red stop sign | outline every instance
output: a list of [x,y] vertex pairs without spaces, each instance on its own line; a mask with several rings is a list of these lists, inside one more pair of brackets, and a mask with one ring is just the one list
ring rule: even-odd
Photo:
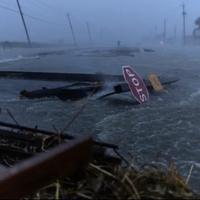
[[143,80],[131,67],[132,66],[122,66],[122,69],[124,78],[128,85],[132,94],[137,101],[141,104],[146,102],[149,101],[149,93]]

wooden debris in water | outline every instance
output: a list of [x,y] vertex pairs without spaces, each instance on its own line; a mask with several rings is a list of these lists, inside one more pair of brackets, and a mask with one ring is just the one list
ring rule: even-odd
[[[94,142],[102,148],[97,151],[97,149],[93,150],[96,156],[94,156],[87,168],[83,171],[76,173],[76,175],[72,177],[64,177],[52,184],[40,189],[37,193],[25,198],[28,199],[95,199],[163,199],[198,199],[198,196],[191,190],[187,184],[190,178],[192,171],[192,167],[186,181],[180,174],[172,163],[167,169],[151,165],[145,165],[144,167],[140,168],[132,166],[126,159],[123,159],[124,163],[120,164],[116,158],[111,156],[103,157],[104,151],[101,146],[106,146],[110,147],[110,145]],[[0,160],[0,164],[7,166],[11,166],[18,162],[34,155],[40,152],[44,152],[53,147],[58,145],[61,141],[64,142],[63,138],[59,138],[59,135],[45,134],[31,132],[24,129],[18,132],[9,132],[10,130],[5,129],[0,131],[4,133],[0,141],[0,149],[1,153]]]

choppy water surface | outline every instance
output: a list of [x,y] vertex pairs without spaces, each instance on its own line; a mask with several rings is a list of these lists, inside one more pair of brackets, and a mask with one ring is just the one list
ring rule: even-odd
[[[128,56],[109,56],[104,52],[85,50],[63,50],[58,54],[37,54],[45,50],[34,50],[34,52],[20,52],[21,56],[25,55],[31,59],[20,59],[12,61],[0,62],[0,69],[37,71],[78,72],[121,74],[121,65],[131,64],[141,74],[144,76],[151,72],[155,72],[165,75],[173,75],[181,79],[179,82],[166,88],[166,92],[159,94],[151,94],[151,101],[145,105],[133,105],[133,101],[130,94],[118,95],[101,100],[96,100],[92,99],[73,102],[68,101],[64,102],[54,99],[30,100],[20,100],[18,97],[19,91],[23,89],[35,89],[45,86],[56,87],[65,83],[54,83],[19,80],[0,80],[0,95],[1,93],[0,105],[2,112],[0,116],[0,120],[12,121],[7,114],[6,109],[11,111],[20,124],[33,126],[38,125],[40,128],[53,129],[53,125],[60,129],[64,127],[87,100],[87,105],[84,111],[74,123],[65,132],[76,135],[92,134],[102,140],[118,144],[124,154],[131,153],[140,164],[151,161],[162,162],[165,164],[170,160],[175,161],[183,174],[186,177],[192,164],[195,166],[192,175],[191,183],[197,190],[200,183],[200,75],[200,56],[199,58],[200,47],[171,48],[173,47],[159,48],[155,47],[156,52],[145,52],[142,50],[136,51]],[[9,59],[9,55],[8,57],[1,59]]]

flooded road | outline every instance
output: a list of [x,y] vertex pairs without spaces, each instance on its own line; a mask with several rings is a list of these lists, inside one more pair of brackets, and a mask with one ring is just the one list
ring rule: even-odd
[[[141,48],[134,50],[134,53],[127,56],[112,55],[106,52],[105,49],[91,50],[87,49],[75,50],[58,49],[59,53],[40,54],[47,50],[41,49],[37,49],[27,52],[26,50],[16,53],[9,58],[9,52],[2,54],[0,65],[1,70],[43,71],[58,72],[104,73],[113,74],[121,74],[121,65],[131,65],[139,73],[144,77],[153,72],[158,74],[175,76],[180,79],[179,82],[167,87],[165,92],[161,94],[150,94],[150,103],[143,105],[134,105],[133,100],[130,94],[116,95],[107,98],[103,100],[85,99],[75,102],[68,101],[62,102],[56,99],[41,99],[33,100],[19,99],[19,92],[24,89],[35,89],[43,87],[55,87],[64,85],[66,83],[52,83],[40,81],[12,80],[0,79],[0,105],[2,112],[0,116],[0,120],[12,122],[7,113],[6,109],[10,110],[20,124],[30,126],[36,126],[52,130],[54,125],[58,129],[62,129],[81,108],[86,102],[87,104],[83,112],[76,120],[65,132],[76,135],[92,134],[99,139],[119,145],[122,153],[126,154],[131,153],[139,164],[150,162],[160,162],[166,164],[172,160],[176,163],[184,176],[188,175],[191,165],[194,164],[194,168],[190,182],[197,190],[200,190],[197,185],[200,185],[200,158],[199,154],[200,150],[200,56],[199,58],[200,47],[151,47],[156,52],[146,52]],[[48,50],[49,53],[56,50]]]

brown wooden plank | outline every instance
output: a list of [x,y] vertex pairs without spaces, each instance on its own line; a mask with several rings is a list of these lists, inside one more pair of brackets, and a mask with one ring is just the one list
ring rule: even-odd
[[4,170],[0,171],[0,199],[6,199],[21,198],[25,196],[33,193],[42,187],[47,185],[52,182],[61,177],[72,175],[89,161],[91,149],[93,142],[91,137],[87,136],[80,139],[74,140],[66,144],[63,144],[47,152],[34,157],[14,166],[14,167]]

